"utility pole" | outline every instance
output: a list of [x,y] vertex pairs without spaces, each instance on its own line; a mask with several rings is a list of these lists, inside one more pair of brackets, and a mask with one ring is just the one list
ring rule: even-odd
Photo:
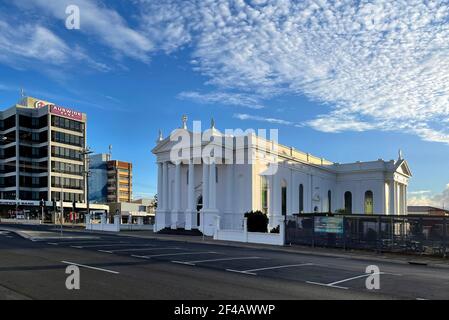
[[84,172],[83,172],[85,176],[85,184],[86,182],[85,188],[86,208],[86,215],[90,214],[90,210],[89,191],[89,182],[90,170],[89,159],[89,155],[93,153],[93,151],[88,147],[87,147],[80,153],[83,157],[85,168]]

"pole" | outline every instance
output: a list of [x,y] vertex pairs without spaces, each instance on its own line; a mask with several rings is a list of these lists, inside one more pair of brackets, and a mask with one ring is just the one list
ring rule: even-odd
[[61,192],[60,199],[61,203],[60,212],[60,233],[61,239],[63,236],[63,221],[64,207],[63,198],[64,200],[63,183],[63,179],[61,176]]

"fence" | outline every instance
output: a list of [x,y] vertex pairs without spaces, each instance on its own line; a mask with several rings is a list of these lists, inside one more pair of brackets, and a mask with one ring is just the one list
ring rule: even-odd
[[381,252],[395,252],[436,255],[445,257],[449,253],[448,242],[448,217],[417,216],[359,215],[334,215],[312,214],[302,214],[288,217],[286,221],[286,243],[316,246],[334,247],[348,249],[362,249],[375,250]]

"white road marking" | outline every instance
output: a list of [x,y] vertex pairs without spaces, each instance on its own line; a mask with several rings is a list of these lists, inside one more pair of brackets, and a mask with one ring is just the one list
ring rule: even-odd
[[47,243],[49,245],[58,246],[58,243],[49,243],[51,242]]
[[62,261],[60,262],[69,265],[74,265],[76,266],[85,268],[94,270],[99,271],[115,274],[119,274],[119,272],[111,270],[104,269],[86,265],[75,263],[66,261]]
[[320,286],[330,287],[339,289],[348,290],[348,288],[346,287],[339,286],[326,284],[322,283],[314,282],[310,281],[306,281],[306,283]]
[[298,267],[309,266],[314,265],[311,263],[307,263],[303,264],[287,265],[286,265],[270,267],[254,269],[246,270],[242,270],[226,269],[226,271],[232,272],[245,274],[252,275],[256,275],[258,274],[254,272],[261,271],[272,270],[286,268]]
[[156,247],[151,247],[149,248],[135,248],[125,249],[109,250],[106,251],[113,253],[118,252],[137,251],[145,251],[164,250],[181,250],[181,248],[177,247],[162,247],[154,248]]
[[337,281],[331,283],[327,283],[327,284],[309,281],[307,281],[307,283],[317,285],[331,287],[342,289],[349,289],[346,287],[336,286],[339,284],[362,278],[365,278],[374,275],[388,275],[401,276],[400,274],[396,274],[384,272],[379,272],[381,273],[368,273],[353,277]]
[[73,246],[70,247],[80,249],[87,248],[94,248],[107,247],[124,246],[128,246],[131,244],[127,243],[117,243],[115,244],[109,244],[95,245],[91,245],[83,246],[85,245]]
[[189,265],[195,266],[197,263],[214,262],[226,261],[241,260],[262,259],[266,259],[265,258],[255,257],[235,257],[233,258],[228,258],[210,259],[206,260],[190,261],[170,261],[173,263]]
[[216,252],[188,252],[186,253],[179,253],[167,254],[149,255],[145,256],[131,255],[133,257],[137,258],[150,259],[155,257],[174,256],[186,255],[203,254],[219,254]]

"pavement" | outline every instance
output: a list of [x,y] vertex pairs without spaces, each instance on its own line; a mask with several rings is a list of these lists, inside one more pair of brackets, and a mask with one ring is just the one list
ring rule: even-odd
[[[303,248],[279,248],[268,246],[215,242],[208,238],[161,235],[144,232],[120,233],[120,235],[64,229],[63,237],[55,237],[55,226],[0,226],[0,250],[0,299],[172,299],[176,300],[193,299],[219,300],[226,299],[349,299],[449,299],[449,273],[444,263],[427,265],[410,264],[404,260],[393,261],[389,259],[366,255],[359,259],[356,253],[316,252],[316,248],[309,252]],[[79,266],[81,273],[81,290],[66,290],[65,283],[67,276],[65,272],[68,265]],[[369,276],[365,271],[370,264],[379,267],[380,290],[367,290],[365,283]],[[33,238],[23,238],[23,234],[32,231]]]

